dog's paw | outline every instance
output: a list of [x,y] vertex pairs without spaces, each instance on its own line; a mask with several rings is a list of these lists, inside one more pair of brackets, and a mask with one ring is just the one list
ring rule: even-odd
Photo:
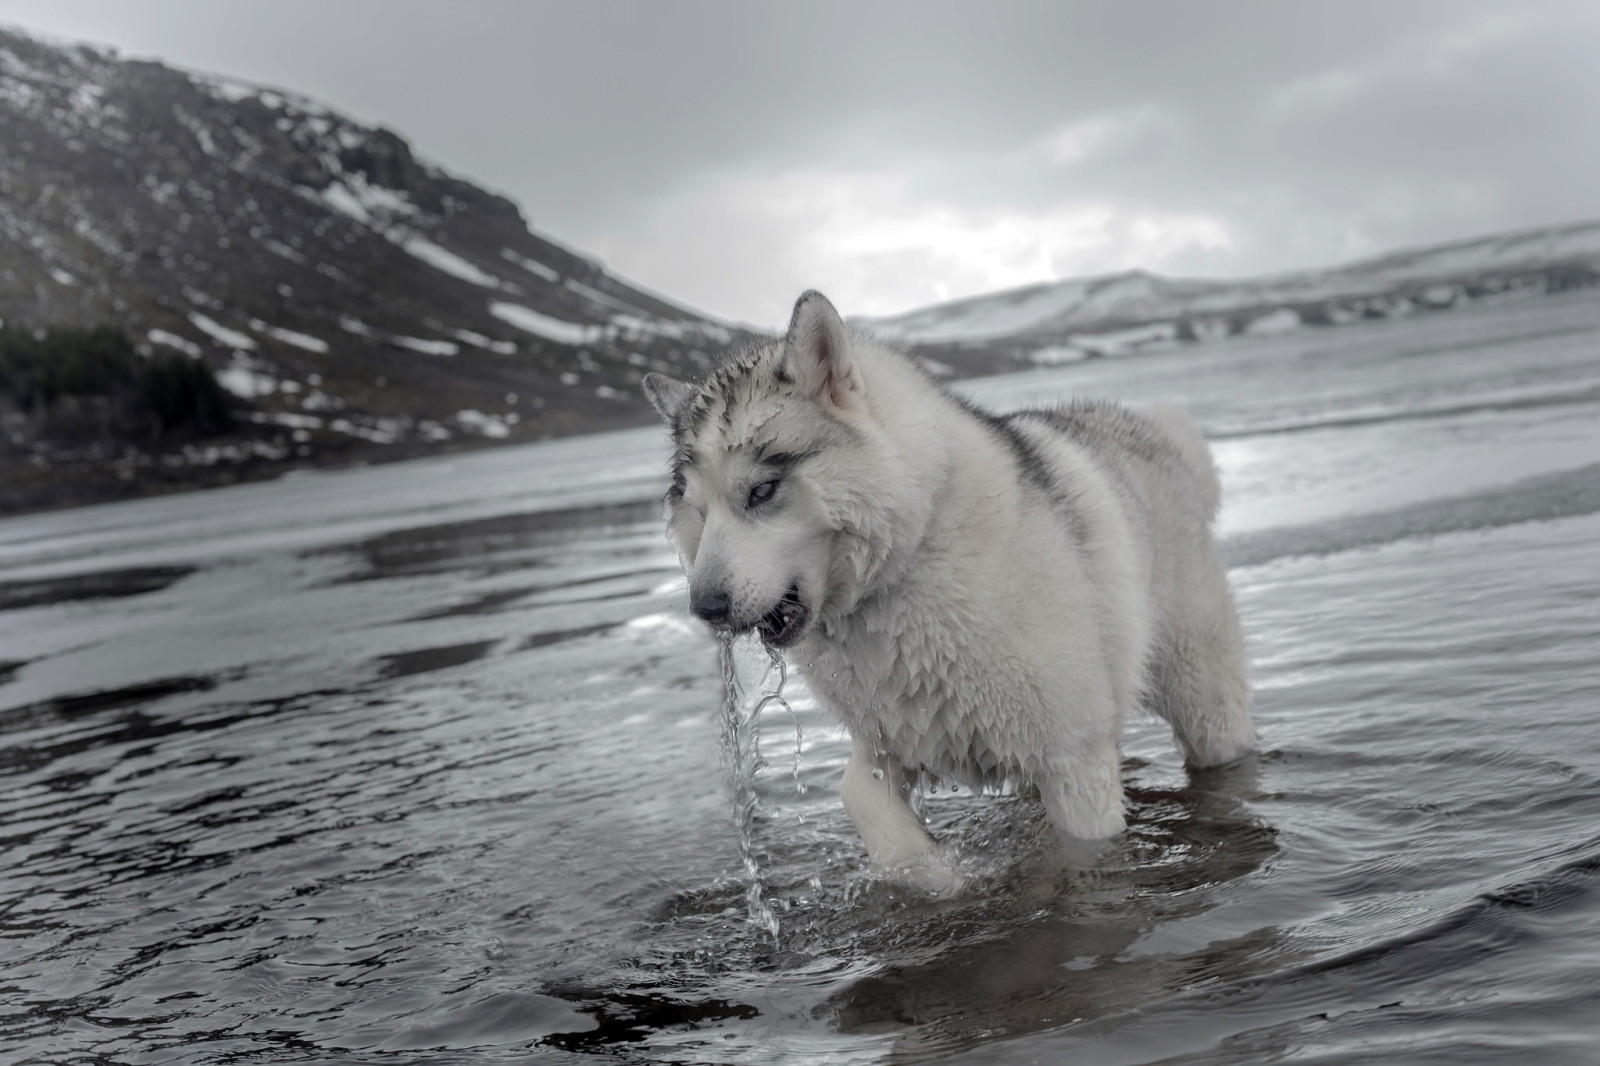
[[953,857],[937,851],[930,851],[910,862],[901,865],[892,872],[895,879],[938,898],[947,899],[958,895],[967,883],[967,877],[956,864]]

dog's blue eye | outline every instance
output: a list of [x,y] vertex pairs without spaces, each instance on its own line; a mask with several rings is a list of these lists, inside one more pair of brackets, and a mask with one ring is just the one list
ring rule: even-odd
[[756,485],[750,490],[748,498],[748,505],[753,506],[770,500],[775,493],[778,484],[778,480],[774,479]]

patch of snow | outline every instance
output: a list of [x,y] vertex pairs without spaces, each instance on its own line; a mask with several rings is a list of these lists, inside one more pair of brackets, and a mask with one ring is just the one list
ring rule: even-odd
[[481,435],[495,439],[506,439],[510,433],[509,425],[501,418],[473,409],[462,409],[455,414],[456,421],[466,428]]
[[202,353],[201,348],[196,344],[181,336],[159,329],[152,329],[147,332],[147,339],[151,342],[175,349],[193,358],[199,358]]
[[663,319],[647,319],[627,314],[616,314],[611,317],[611,325],[626,335],[655,335],[680,340],[698,336],[703,336],[720,343],[728,343],[732,338],[732,332],[725,327],[707,322],[674,321]]
[[327,343],[316,337],[296,331],[272,326],[258,319],[250,319],[248,323],[251,329],[259,333],[263,333],[281,341],[314,353],[325,354],[330,350]]
[[270,239],[264,242],[269,251],[293,262],[302,264],[307,261],[305,256],[289,245],[275,239]]
[[1074,335],[1069,338],[1069,346],[1079,348],[1092,355],[1107,356],[1122,355],[1134,350],[1171,347],[1176,341],[1177,326],[1170,322],[1159,322],[1120,330]]
[[624,312],[634,312],[640,309],[617,298],[583,283],[574,280],[569,278],[562,282],[563,286],[569,290],[593,301]]
[[503,284],[500,279],[482,270],[467,260],[420,236],[410,235],[396,242],[408,253],[453,276],[485,288],[500,289]]
[[249,421],[256,424],[276,425],[299,430],[321,429],[325,422],[321,417],[290,412],[257,412],[248,412],[245,417]]
[[376,335],[372,329],[360,320],[348,315],[340,315],[339,324],[342,329],[353,334],[370,338]]
[[[340,180],[329,184],[317,194],[325,204],[365,225],[383,227],[389,226],[394,220],[415,215],[418,209],[403,192],[371,183],[363,173],[344,173]],[[404,234],[398,230],[384,234],[396,243],[403,244]]]
[[364,207],[345,184],[335,182],[321,190],[320,197],[332,208],[365,224],[371,221]]
[[515,343],[508,341],[498,341],[471,330],[459,329],[454,331],[454,336],[466,343],[499,354],[515,354],[517,347]]
[[559,375],[559,379],[562,384],[570,387],[580,385],[581,379],[577,373],[571,372],[563,372]]
[[1191,328],[1197,340],[1201,342],[1208,342],[1225,338],[1231,334],[1232,328],[1228,320],[1224,318],[1205,318],[1191,321]]
[[1030,361],[1038,365],[1049,366],[1059,366],[1081,361],[1090,356],[1088,351],[1072,345],[1056,345],[1036,349],[1028,355]]
[[69,98],[69,102],[75,112],[84,117],[96,116],[103,108],[105,90],[103,86],[91,83],[86,83],[75,87]]
[[264,331],[274,338],[307,351],[325,355],[329,350],[328,343],[316,337],[296,331],[279,327],[267,326]]
[[221,344],[234,350],[249,351],[257,350],[258,344],[254,339],[245,334],[223,326],[207,316],[195,311],[188,315],[189,322]]
[[277,381],[272,377],[241,365],[232,365],[216,373],[217,382],[229,392],[244,399],[251,399],[272,394],[277,391]]
[[1291,308],[1280,308],[1269,313],[1254,319],[1245,326],[1244,333],[1251,335],[1275,335],[1295,331],[1302,327],[1302,320],[1300,314]]
[[513,326],[547,339],[570,345],[591,343],[602,335],[603,331],[600,327],[575,323],[545,315],[521,305],[498,301],[490,304],[490,314]]
[[389,419],[379,419],[373,426],[363,425],[348,419],[340,418],[327,423],[327,429],[376,443],[387,444],[394,443],[401,435],[402,431],[397,420]]
[[602,384],[595,388],[596,397],[618,400],[627,398],[628,394],[621,390]]
[[549,282],[556,283],[560,281],[561,275],[551,267],[530,258],[521,255],[509,249],[502,249],[501,253],[504,258],[525,270],[536,275]]
[[50,275],[57,283],[68,286],[77,286],[77,280],[73,275],[66,271],[56,267],[52,267],[49,271]]
[[390,341],[398,346],[429,355],[449,357],[457,355],[460,349],[458,345],[450,341],[421,339],[402,336],[391,336]]
[[257,97],[260,91],[258,87],[239,82],[212,76],[213,77],[193,78],[196,82],[209,89],[218,97],[228,103],[233,104]]

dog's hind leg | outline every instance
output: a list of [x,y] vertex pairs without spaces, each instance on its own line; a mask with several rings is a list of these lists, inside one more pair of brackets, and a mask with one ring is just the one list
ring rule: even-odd
[[1111,732],[1092,744],[1075,743],[1049,762],[1047,777],[1037,782],[1050,821],[1069,842],[1089,844],[1116,836],[1125,829],[1125,796],[1121,781],[1120,752],[1115,733]]
[[1213,556],[1191,570],[1189,585],[1162,627],[1153,656],[1149,702],[1152,709],[1171,725],[1177,743],[1191,767],[1217,766],[1237,760],[1255,747],[1242,628],[1220,561]]

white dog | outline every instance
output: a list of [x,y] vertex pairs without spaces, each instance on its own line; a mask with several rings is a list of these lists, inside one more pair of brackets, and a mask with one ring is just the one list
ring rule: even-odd
[[908,802],[907,773],[926,773],[973,787],[1032,784],[1058,831],[1077,841],[1103,841],[1125,828],[1119,741],[1123,719],[1142,702],[1167,720],[1191,766],[1235,761],[1254,747],[1241,629],[1210,529],[1221,494],[1208,449],[1192,420],[1174,407],[1137,412],[1105,402],[1080,402],[996,417],[949,392],[901,353],[850,333],[821,293],[801,295],[784,341],[744,353],[696,387],[656,373],[645,377],[646,393],[672,430],[674,449],[667,526],[689,579],[691,611],[715,627],[757,633],[800,664],[814,693],[848,729],[854,745],[842,784],[842,801],[874,860],[931,887],[953,887],[961,878],[934,854],[934,842]]

